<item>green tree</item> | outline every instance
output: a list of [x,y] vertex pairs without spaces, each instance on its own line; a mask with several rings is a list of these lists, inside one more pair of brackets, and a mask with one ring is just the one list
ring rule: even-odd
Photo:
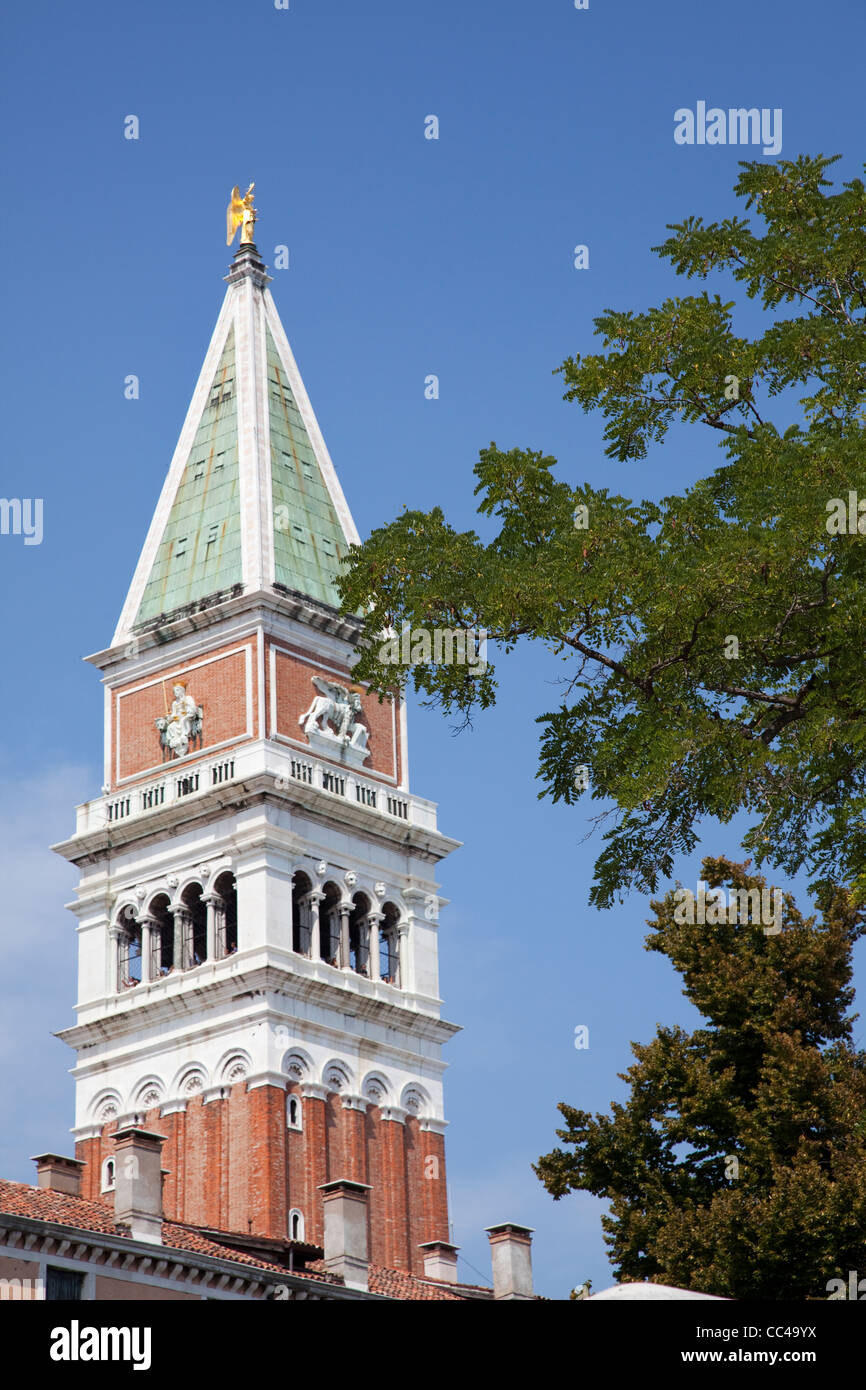
[[[589,900],[603,907],[630,888],[652,892],[672,871],[675,855],[695,847],[702,817],[750,816],[744,846],[759,865],[766,861],[793,874],[805,865],[818,883],[854,882],[866,862],[866,663],[866,551],[861,534],[830,534],[832,500],[863,496],[866,525],[866,191],[858,178],[832,193],[825,172],[833,159],[802,157],[793,162],[745,163],[734,190],[762,220],[756,230],[740,215],[709,225],[689,216],[656,251],[681,275],[700,280],[720,273],[733,293],[761,304],[745,307],[760,330],[748,337],[734,330],[735,302],[704,291],[642,312],[608,311],[595,322],[603,350],[562,364],[567,398],[605,417],[606,453],[618,461],[642,459],[676,425],[701,443],[718,442],[724,459],[680,495],[639,502],[554,477],[555,459],[532,450],[484,448],[475,469],[479,512],[499,527],[490,541],[450,527],[441,510],[405,512],[351,553],[341,588],[346,608],[366,613],[369,634],[403,626],[481,628],[505,654],[523,638],[538,641],[564,659],[565,694],[559,707],[541,716],[540,794],[570,804],[584,794],[576,768],[588,768],[590,797],[607,804],[605,833]],[[383,663],[379,640],[371,640],[354,673],[381,693],[410,680],[433,704],[467,719],[496,700],[496,673],[454,665]]]
[[[804,919],[789,896],[785,896],[781,932],[769,935],[753,918],[713,925],[681,921],[673,891],[654,906],[645,948],[666,955],[684,979],[684,993],[708,1021],[693,1032],[660,1026],[649,1045],[631,1044],[637,1062],[622,1076],[630,1091],[624,1104],[613,1104],[609,1115],[595,1115],[560,1104],[566,1127],[556,1132],[565,1145],[540,1158],[534,1170],[556,1200],[576,1189],[610,1199],[612,1215],[601,1218],[618,1279],[647,1280],[738,1298],[827,1298],[827,1280],[863,1268],[866,1245],[866,1055],[852,1044],[851,945],[863,933],[866,914],[843,889],[821,891],[820,918]],[[733,891],[765,887],[764,878],[722,858],[704,860],[703,876],[712,887],[729,885]]]

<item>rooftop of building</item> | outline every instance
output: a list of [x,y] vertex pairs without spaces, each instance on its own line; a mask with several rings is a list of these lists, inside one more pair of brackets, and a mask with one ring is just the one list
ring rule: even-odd
[[[320,1249],[289,1242],[258,1242],[243,1233],[215,1232],[186,1224],[166,1221],[162,1222],[162,1244],[154,1250],[202,1257],[231,1266],[241,1266],[253,1273],[308,1280],[318,1285],[344,1287],[344,1279],[326,1270]],[[104,1236],[133,1242],[128,1227],[116,1220],[109,1204],[0,1178],[0,1215],[65,1228],[69,1239],[87,1245],[86,1236]],[[407,1272],[369,1264],[369,1293],[396,1300],[455,1301],[492,1297],[492,1291],[482,1286],[454,1284],[418,1277]],[[242,1247],[258,1244],[273,1246],[284,1258],[269,1260]],[[290,1251],[301,1258],[288,1260]]]

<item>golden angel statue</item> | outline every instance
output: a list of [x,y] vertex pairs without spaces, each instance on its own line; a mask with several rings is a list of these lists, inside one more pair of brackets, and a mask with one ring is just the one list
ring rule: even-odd
[[231,245],[238,227],[241,227],[240,244],[252,244],[254,239],[254,227],[258,214],[253,205],[255,184],[251,182],[245,195],[241,197],[238,185],[233,188],[230,202],[227,209],[227,245]]

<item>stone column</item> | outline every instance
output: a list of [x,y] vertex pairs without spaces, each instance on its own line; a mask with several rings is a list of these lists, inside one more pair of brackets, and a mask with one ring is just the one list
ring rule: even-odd
[[226,907],[225,900],[219,895],[212,891],[201,895],[201,901],[206,904],[207,914],[206,959],[212,961],[222,958],[225,953],[225,927]]
[[169,908],[174,918],[174,969],[186,970],[189,965],[188,955],[189,929],[192,924],[192,914],[186,904],[180,903]]
[[108,929],[108,933],[111,946],[111,980],[110,987],[113,992],[119,992],[123,989],[121,965],[121,948],[125,933],[123,929],[119,923],[112,923]]
[[159,928],[156,919],[145,914],[137,917],[136,922],[141,930],[141,973],[142,983],[148,983],[155,979],[152,959],[153,951],[154,931]]
[[379,932],[380,923],[384,920],[384,914],[379,912],[371,912],[367,917],[369,948],[369,973],[372,980],[379,981],[380,975]]
[[307,896],[311,918],[310,959],[317,960],[321,959],[320,936],[320,918],[319,905],[324,897],[324,893],[319,890],[312,890]]
[[338,961],[339,968],[350,969],[349,930],[349,920],[352,910],[352,904],[341,903],[339,907],[340,921],[340,941]]
[[410,990],[413,985],[409,954],[409,937],[410,929],[408,921],[401,921],[398,925],[397,932],[398,954],[398,971],[396,983],[401,990]]

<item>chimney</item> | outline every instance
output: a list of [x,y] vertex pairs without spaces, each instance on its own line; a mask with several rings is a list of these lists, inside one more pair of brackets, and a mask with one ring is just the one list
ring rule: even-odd
[[444,1241],[429,1241],[418,1246],[424,1253],[424,1270],[426,1278],[443,1282],[457,1283],[457,1255],[459,1247]]
[[368,1260],[367,1195],[370,1190],[369,1185],[346,1179],[338,1179],[318,1186],[323,1195],[324,1213],[324,1263],[327,1271],[342,1276],[347,1287],[368,1290]]
[[43,1189],[76,1197],[80,1196],[83,1161],[61,1156],[51,1153],[47,1153],[31,1158],[37,1165],[37,1187]]
[[495,1225],[487,1228],[491,1249],[494,1295],[495,1300],[529,1300],[534,1298],[531,1261],[531,1245],[532,1229],[511,1222]]
[[115,1150],[116,1154],[114,1204],[116,1221],[128,1224],[133,1238],[158,1244],[162,1244],[162,1222],[163,1218],[161,1152],[165,1136],[130,1126],[115,1133]]

